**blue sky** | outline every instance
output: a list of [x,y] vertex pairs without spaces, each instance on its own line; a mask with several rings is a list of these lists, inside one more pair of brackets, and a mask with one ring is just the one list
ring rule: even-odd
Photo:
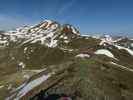
[[61,23],[68,23],[78,27],[82,33],[104,33],[102,32],[111,33],[129,33],[129,34],[133,33],[133,0],[0,0],[0,30],[4,29],[5,30],[9,29],[13,29],[16,27],[26,25],[34,24],[39,22],[44,19],[48,19],[55,20]]

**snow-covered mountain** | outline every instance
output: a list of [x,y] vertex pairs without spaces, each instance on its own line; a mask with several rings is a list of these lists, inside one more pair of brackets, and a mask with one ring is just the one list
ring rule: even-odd
[[[19,41],[22,45],[28,43],[33,43],[40,42],[40,44],[45,45],[49,47],[56,47],[58,43],[58,38],[62,38],[66,40],[67,42],[68,38],[68,37],[72,37],[79,35],[79,33],[73,26],[69,25],[61,25],[56,22],[48,20],[46,20],[36,25],[32,26],[27,26],[19,28],[18,28],[14,31],[4,32],[6,33],[1,33],[0,38],[1,36],[0,41],[0,43],[4,45],[8,45],[8,42],[14,42]],[[73,36],[70,36],[71,35]]]
[[[66,100],[102,100],[100,99],[115,100],[132,100],[133,98],[133,77],[133,40],[128,38],[122,37],[113,37],[109,35],[99,36],[101,37],[93,36],[85,36],[81,35],[79,31],[73,26],[68,24],[62,25],[54,21],[47,20],[35,25],[18,28],[14,31],[0,32],[0,88],[0,99],[13,100],[20,100],[18,99],[27,100],[29,99],[34,100],[64,100],[63,97]],[[47,99],[53,97],[54,99]],[[55,99],[56,97],[59,99]]]

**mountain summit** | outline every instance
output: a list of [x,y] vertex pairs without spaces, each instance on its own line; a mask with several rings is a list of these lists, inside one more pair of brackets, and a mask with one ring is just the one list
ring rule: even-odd
[[[40,44],[44,44],[48,46],[49,47],[53,47],[57,46],[58,42],[58,39],[61,38],[65,38],[67,40],[69,38],[73,38],[78,35],[80,35],[76,28],[71,25],[67,24],[65,25],[61,25],[58,23],[54,21],[46,20],[44,20],[44,21],[38,24],[33,26],[29,26],[29,27],[27,26],[19,28],[18,28],[14,31],[10,31],[3,34],[2,33],[1,36],[2,37],[2,35],[6,36],[1,39],[1,44],[6,43],[10,41],[14,42],[17,41],[21,42],[23,44],[29,43],[33,43],[40,42]],[[8,38],[9,41],[7,41],[4,39],[3,38]]]
[[91,36],[83,36],[76,28],[71,25],[67,24],[62,25],[55,21],[46,20],[36,25],[18,28],[14,31],[0,32],[0,95],[0,100],[6,99],[7,100],[70,100],[133,100],[133,39],[124,38],[118,37],[112,37],[108,35],[105,35],[101,37]]

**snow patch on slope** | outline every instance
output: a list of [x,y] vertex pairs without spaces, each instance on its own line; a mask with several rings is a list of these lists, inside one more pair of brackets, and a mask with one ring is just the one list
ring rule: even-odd
[[133,51],[131,49],[120,46],[116,45],[114,46],[118,48],[118,49],[122,49],[127,51],[129,54],[133,56]]
[[25,68],[26,65],[22,62],[19,62],[19,66],[23,68]]
[[87,54],[79,54],[75,56],[78,58],[89,58],[91,56]]
[[107,43],[111,45],[114,43],[114,42],[111,36],[109,35],[105,35],[104,38],[101,39],[101,41],[99,45],[105,45],[105,43]]
[[116,59],[112,53],[108,50],[104,49],[99,49],[101,50],[98,50],[94,53],[97,54],[102,54],[112,58]]
[[72,32],[75,34],[77,34],[77,32],[75,28],[71,26]]
[[131,43],[131,47],[133,47],[133,43]]
[[111,62],[109,63],[115,65],[120,68],[128,71],[133,72],[133,69],[126,67],[122,65],[116,64],[118,63]]
[[0,89],[4,87],[4,85],[0,85]]
[[[18,100],[22,98],[24,96],[34,88],[38,86],[45,81],[50,77],[52,77],[50,76],[54,74],[54,72],[52,73],[50,73],[46,75],[44,75],[26,84],[27,83],[22,84],[18,89],[20,89],[20,91],[18,91],[14,100]],[[7,98],[7,100],[13,99],[14,97],[14,93],[13,95]]]

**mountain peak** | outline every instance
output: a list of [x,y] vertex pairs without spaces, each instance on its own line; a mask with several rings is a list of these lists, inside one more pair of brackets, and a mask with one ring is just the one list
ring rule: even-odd
[[30,43],[34,43],[38,42],[45,45],[49,47],[53,47],[57,46],[58,42],[60,38],[60,36],[64,38],[62,39],[68,43],[68,39],[70,41],[71,39],[76,37],[80,35],[79,31],[74,27],[72,25],[66,24],[62,25],[55,21],[47,20],[45,20],[43,21],[38,24],[31,26],[26,26],[18,28],[14,31],[10,31],[5,33],[8,38],[8,41],[16,42],[18,41],[22,43],[20,44]]
[[69,24],[64,24],[63,27],[63,31],[68,33],[72,33],[78,35],[80,35],[80,33],[76,28]]

